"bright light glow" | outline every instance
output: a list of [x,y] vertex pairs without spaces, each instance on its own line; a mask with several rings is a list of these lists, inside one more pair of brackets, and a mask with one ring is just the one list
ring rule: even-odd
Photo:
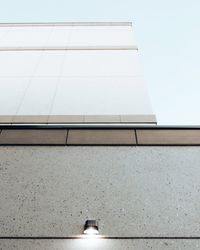
[[99,234],[98,230],[97,229],[93,227],[90,227],[84,230],[84,234],[90,235],[94,235]]
[[110,241],[99,238],[95,238],[99,236],[95,235],[97,236],[82,235],[83,238],[69,241],[66,241],[66,248],[62,248],[65,249],[69,249],[86,250],[100,250],[107,249],[108,247],[109,242]]

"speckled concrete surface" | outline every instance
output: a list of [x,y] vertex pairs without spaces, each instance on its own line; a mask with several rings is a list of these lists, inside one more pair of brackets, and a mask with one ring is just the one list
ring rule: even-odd
[[94,218],[99,219],[101,234],[117,236],[200,236],[200,151],[200,147],[0,147],[0,188],[1,192],[0,203],[0,236],[66,236],[80,234],[84,221],[88,218]]
[[0,240],[0,250],[59,250],[199,250],[200,245],[198,240]]

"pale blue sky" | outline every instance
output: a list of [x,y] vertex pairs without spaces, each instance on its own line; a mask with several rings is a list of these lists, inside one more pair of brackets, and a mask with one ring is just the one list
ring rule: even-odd
[[200,0],[169,0],[165,1],[161,0],[30,0],[0,0],[0,22],[12,22],[79,21],[132,21],[137,39],[139,50],[143,64],[144,72],[153,106],[154,112],[157,116],[159,124],[172,125],[200,125]]

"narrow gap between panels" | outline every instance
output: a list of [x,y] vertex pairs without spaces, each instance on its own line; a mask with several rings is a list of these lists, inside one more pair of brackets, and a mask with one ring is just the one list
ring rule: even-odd
[[[127,237],[109,236],[98,236],[95,238],[100,239],[111,239],[122,240],[126,239],[141,240],[163,240],[161,239],[170,240],[200,240],[200,236],[193,237],[191,236],[169,237],[159,237],[155,236],[149,237],[141,236],[131,237]],[[20,237],[10,236],[0,237],[0,240],[7,240],[5,239],[14,240],[60,240],[67,239],[65,240],[72,239],[84,239],[84,236],[80,235],[82,236],[78,236],[60,237],[51,236],[47,237],[39,237],[41,236],[36,237],[32,236],[28,237]]]
[[66,138],[65,145],[67,145],[69,132],[69,128],[67,131]]
[[138,143],[137,132],[135,128],[134,130],[136,142],[136,145],[138,145]]

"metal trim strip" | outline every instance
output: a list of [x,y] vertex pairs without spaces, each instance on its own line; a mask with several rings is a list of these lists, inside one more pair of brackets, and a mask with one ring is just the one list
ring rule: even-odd
[[40,23],[34,22],[30,23],[0,23],[0,27],[19,27],[36,26],[132,26],[132,22],[42,22]]
[[30,47],[26,46],[28,47],[0,47],[0,51],[47,51],[45,50],[49,51],[54,50],[52,51],[69,50],[138,50],[138,47],[136,46],[45,46],[47,47],[41,46],[36,46]]

